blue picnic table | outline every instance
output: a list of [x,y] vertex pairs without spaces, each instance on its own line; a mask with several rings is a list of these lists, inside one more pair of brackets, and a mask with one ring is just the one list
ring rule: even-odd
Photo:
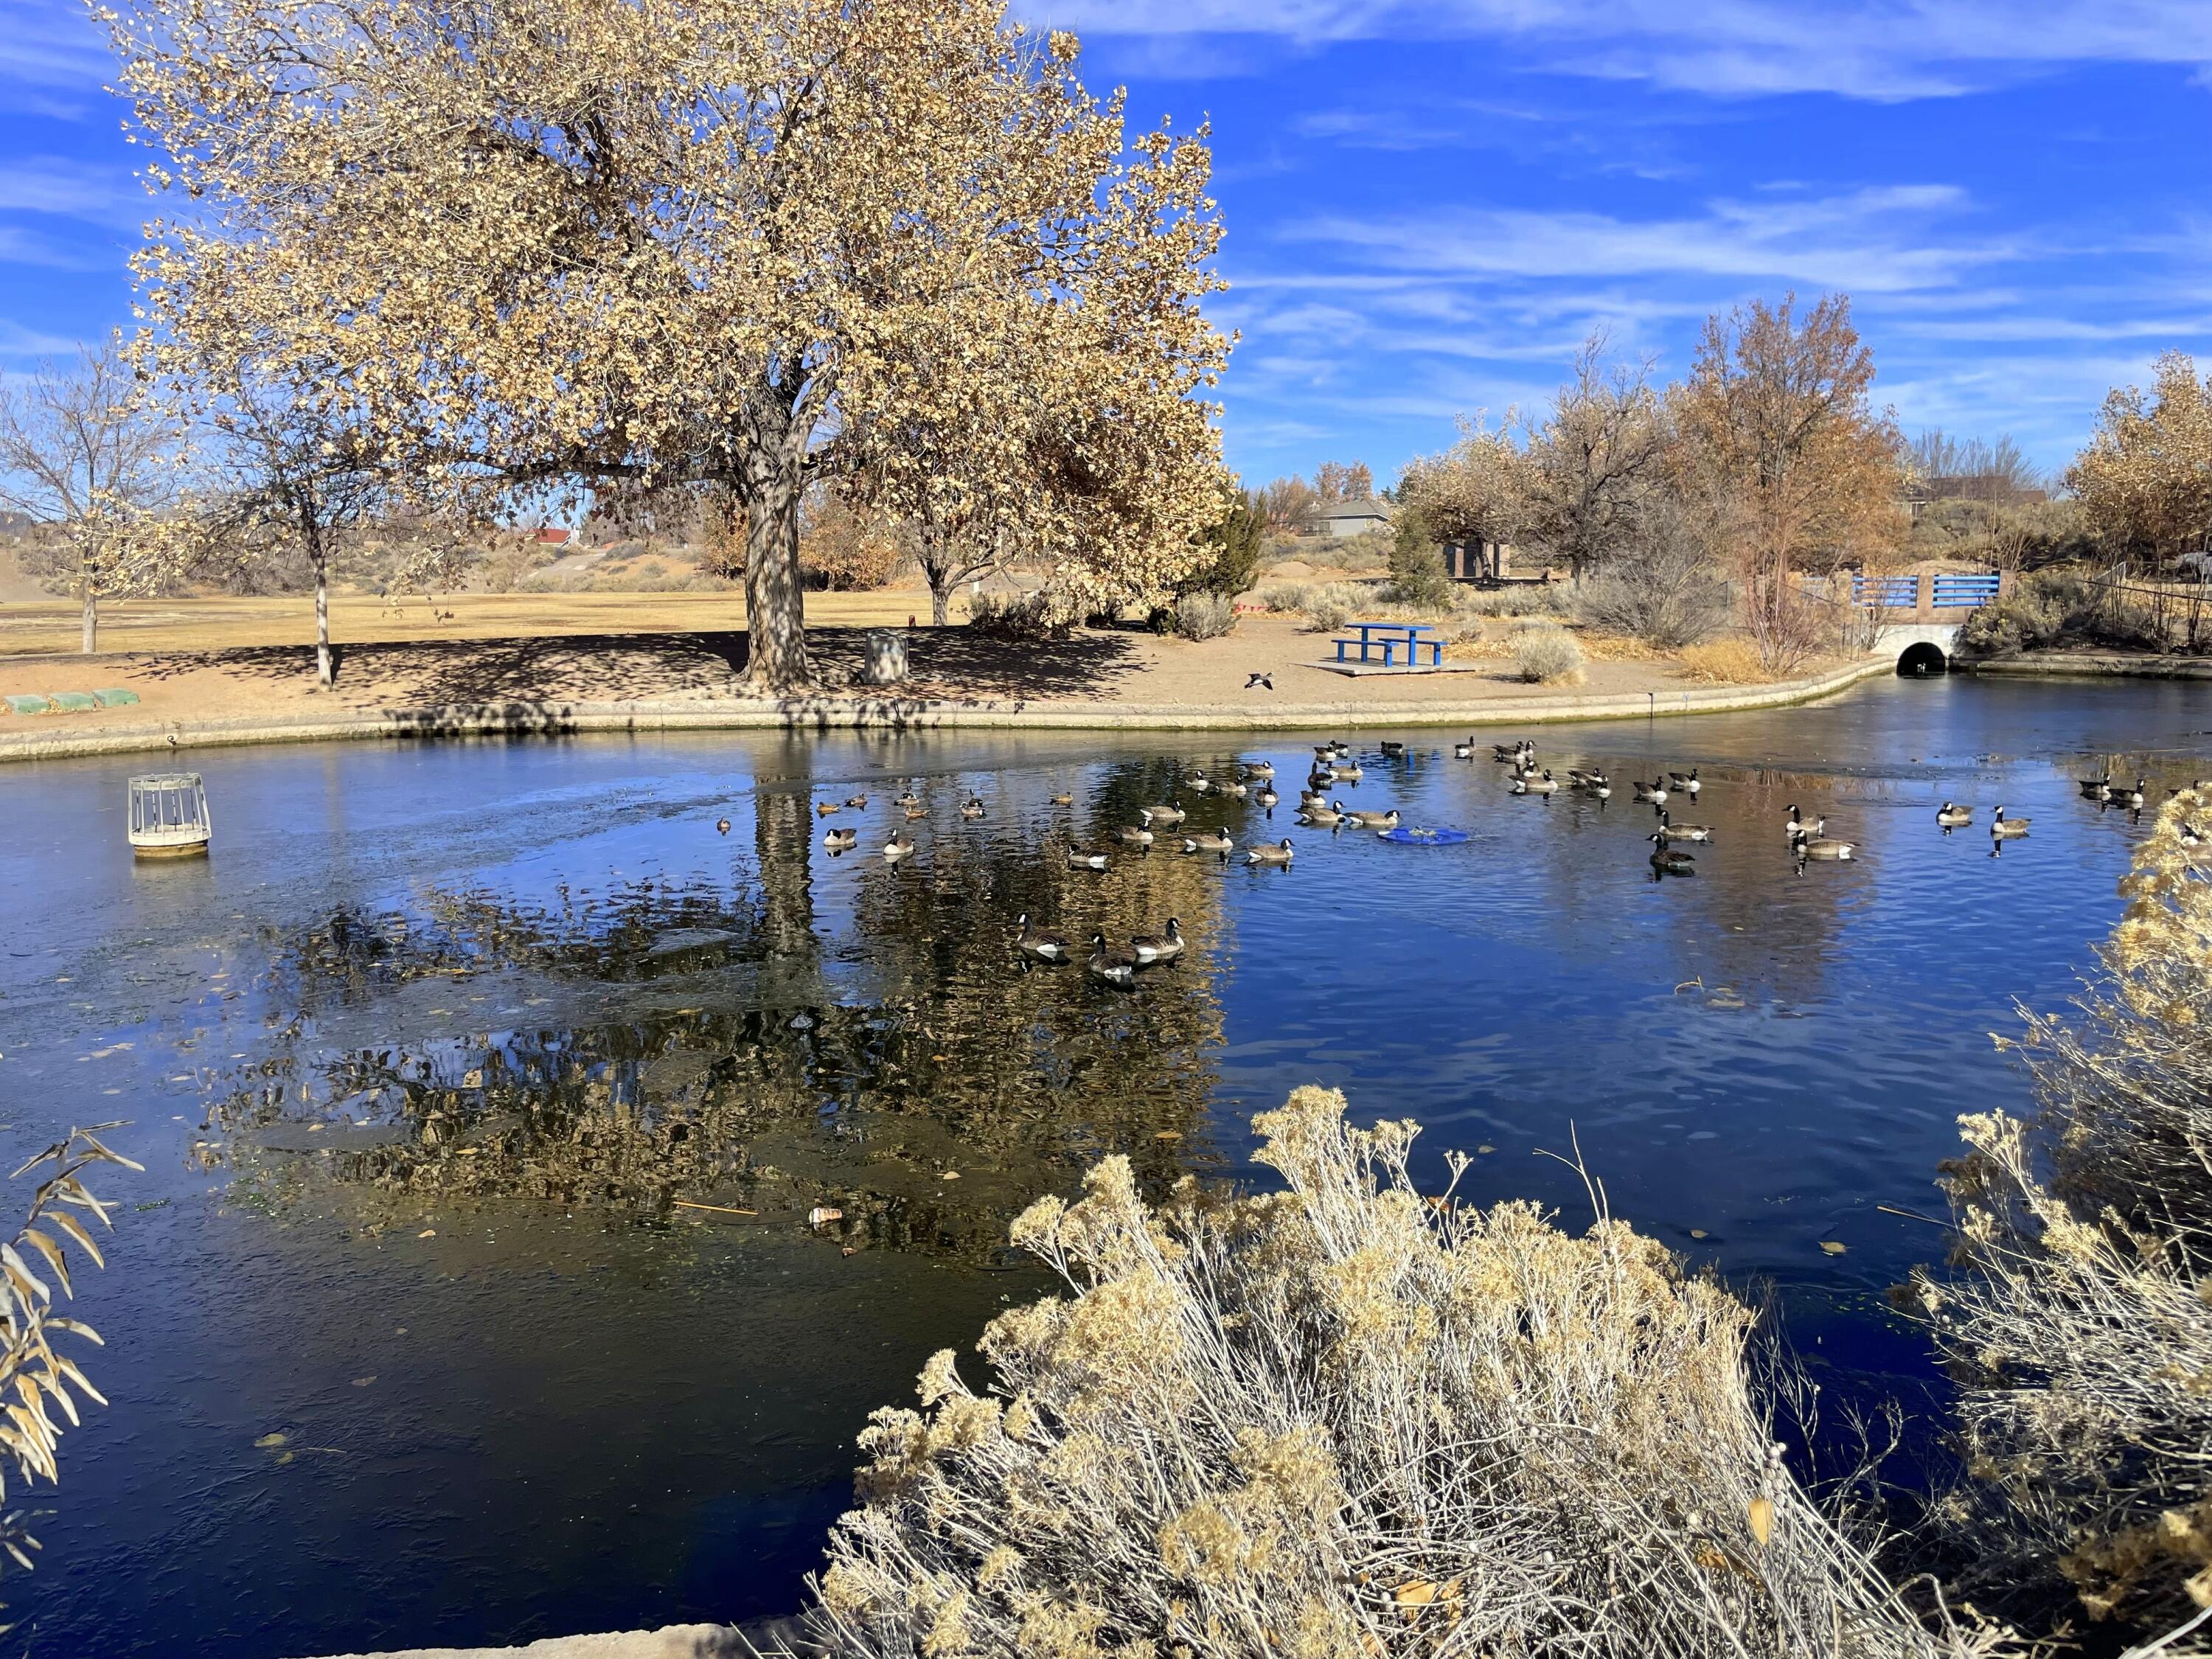
[[1346,647],[1357,645],[1359,662],[1370,662],[1370,647],[1380,647],[1384,667],[1396,665],[1397,653],[1403,652],[1406,666],[1418,666],[1419,653],[1425,647],[1429,653],[1431,666],[1441,665],[1441,639],[1422,637],[1437,632],[1435,624],[1392,622],[1351,622],[1345,626],[1360,635],[1358,640],[1340,637],[1335,640],[1337,662],[1347,661]]

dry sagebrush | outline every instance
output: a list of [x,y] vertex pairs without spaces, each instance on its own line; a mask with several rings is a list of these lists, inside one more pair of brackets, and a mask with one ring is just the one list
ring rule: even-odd
[[2033,1125],[1996,1112],[1960,1119],[1970,1153],[1950,1168],[1948,1184],[1960,1216],[1956,1275],[1919,1278],[1914,1288],[1952,1370],[1965,1384],[1960,1406],[1972,1472],[1986,1485],[1958,1504],[1981,1579],[1997,1587],[2073,1590],[2091,1615],[2157,1631],[2212,1605],[2212,892],[2192,847],[2212,799],[2185,789],[2165,807],[2124,886],[2130,906],[2102,955],[2106,974],[2081,1001],[2079,1024],[2031,1015],[2027,1052],[2043,1111]]
[[1255,1123],[1286,1192],[1228,1199],[1185,1183],[1157,1211],[1140,1201],[1124,1158],[1101,1164],[1076,1205],[1046,1199],[1018,1221],[1013,1237],[1061,1276],[1068,1293],[1002,1314],[980,1344],[996,1382],[979,1395],[944,1352],[922,1373],[922,1410],[880,1410],[865,1436],[860,1506],[838,1523],[814,1625],[830,1653],[915,1659],[1340,1658],[1343,1656],[1865,1656],[1994,1654],[1994,1638],[1929,1635],[1789,1476],[1746,1380],[1747,1308],[1712,1279],[1686,1277],[1668,1251],[1609,1218],[1571,1237],[1524,1203],[1481,1212],[1419,1194],[1407,1175],[1413,1123],[1349,1130],[1341,1095],[1306,1088]]

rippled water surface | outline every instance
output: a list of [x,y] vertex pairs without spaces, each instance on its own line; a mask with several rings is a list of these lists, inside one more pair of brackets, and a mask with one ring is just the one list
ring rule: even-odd
[[[1162,1183],[1185,1171],[1249,1180],[1248,1117],[1306,1080],[1343,1085],[1358,1115],[1416,1115],[1431,1175],[1449,1146],[1476,1152],[1474,1196],[1533,1195],[1586,1217],[1580,1182],[1545,1152],[1579,1149],[1620,1214],[1738,1281],[1771,1283],[1795,1346],[1840,1388],[1911,1393],[1927,1380],[1919,1342],[1881,1310],[1881,1291],[1942,1238],[1875,1206],[1926,1208],[1960,1111],[2025,1103],[2021,1079],[1988,1035],[2067,995],[2111,923],[2136,824],[2080,800],[2074,780],[2105,760],[2164,787],[2204,771],[2212,702],[2185,685],[1883,683],[1815,709],[1534,731],[1547,763],[1609,768],[1613,800],[1510,799],[1503,766],[1453,760],[1450,733],[1413,732],[1342,797],[1470,832],[1462,846],[1404,848],[1183,787],[1190,773],[1268,758],[1291,801],[1316,736],[746,737],[215,751],[203,758],[218,836],[206,863],[134,867],[124,843],[124,760],[9,769],[0,860],[0,1153],[20,1159],[73,1122],[129,1117],[116,1139],[149,1167],[106,1182],[123,1207],[110,1271],[81,1282],[81,1310],[109,1339],[90,1369],[114,1404],[65,1439],[40,1570],[0,1589],[44,1653],[262,1656],[491,1640],[788,1610],[848,1489],[853,1438],[873,1405],[906,1400],[921,1362],[1040,1283],[1002,1244],[1010,1216],[1112,1150]],[[1022,971],[1008,943],[1019,914],[1075,938],[1183,923],[1189,954],[1120,992],[1067,968]],[[1243,843],[1291,837],[1290,869],[1120,848],[1113,829],[1170,797]],[[1696,878],[1655,881],[1629,778],[1698,766]],[[1792,802],[1859,844],[1853,864],[1794,868],[1781,828]],[[877,856],[909,788],[928,808],[903,866]],[[1993,860],[1984,823],[2000,802],[2035,827]],[[1946,837],[1932,817],[1947,797],[1976,807],[1976,828]],[[1112,848],[1106,872],[1068,869],[1068,845]],[[860,849],[833,859],[822,832],[848,824]]]

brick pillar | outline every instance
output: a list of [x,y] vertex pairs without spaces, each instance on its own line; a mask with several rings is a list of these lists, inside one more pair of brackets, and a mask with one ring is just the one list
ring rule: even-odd
[[1923,570],[1917,578],[1916,613],[1920,620],[1933,620],[1933,609],[1934,578],[1933,574]]

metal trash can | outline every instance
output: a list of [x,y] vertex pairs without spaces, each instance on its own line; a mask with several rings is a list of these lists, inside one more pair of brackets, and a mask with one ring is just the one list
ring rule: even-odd
[[905,630],[895,629],[873,629],[867,631],[864,679],[868,684],[884,685],[902,683],[908,677],[908,641]]

